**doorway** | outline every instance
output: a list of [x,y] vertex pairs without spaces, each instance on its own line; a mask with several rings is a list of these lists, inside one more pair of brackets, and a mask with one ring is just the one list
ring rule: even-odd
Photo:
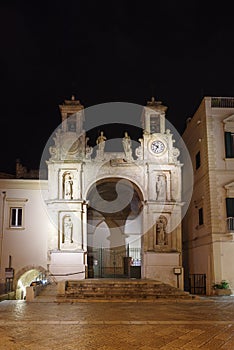
[[90,188],[88,195],[89,204],[88,215],[88,278],[130,278],[134,271],[135,278],[140,278],[141,264],[142,204],[142,195],[137,186],[132,182],[128,180],[116,178],[107,178],[99,181]]

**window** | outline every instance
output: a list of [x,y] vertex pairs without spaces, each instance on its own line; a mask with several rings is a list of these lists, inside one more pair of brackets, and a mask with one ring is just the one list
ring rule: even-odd
[[227,230],[233,232],[234,232],[234,198],[226,198],[226,203],[227,219]]
[[226,158],[234,158],[234,133],[230,132],[225,132],[225,146],[226,154]]
[[204,224],[203,213],[203,208],[201,208],[203,207],[199,208],[198,212],[199,226],[203,225]]
[[67,131],[75,132],[76,130],[76,119],[74,115],[70,115],[72,116],[68,116],[67,121]]
[[153,133],[160,133],[160,116],[156,114],[152,114],[150,117],[150,132]]
[[226,198],[226,204],[227,218],[230,217],[234,217],[234,198]]
[[22,227],[22,208],[20,207],[16,208],[11,208],[10,215],[10,226],[13,227]]
[[195,160],[196,162],[196,169],[198,169],[199,168],[201,164],[200,151],[196,154]]
[[7,197],[6,199],[8,218],[7,216],[7,220],[9,227],[9,229],[21,229],[19,230],[25,229],[25,216],[26,202],[29,200],[26,198],[15,198]]

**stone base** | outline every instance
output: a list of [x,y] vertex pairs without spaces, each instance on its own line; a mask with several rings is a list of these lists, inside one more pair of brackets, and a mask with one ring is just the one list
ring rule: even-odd
[[[152,279],[167,283],[174,287],[178,287],[183,290],[184,286],[183,281],[183,269],[180,265],[180,253],[164,253],[148,252],[144,252],[144,265],[145,267],[143,273],[144,273],[143,277],[148,279]],[[174,275],[174,268],[180,268],[181,272],[181,275]]]
[[218,296],[228,296],[232,294],[232,293],[231,289],[215,289],[214,294]]
[[56,252],[51,252],[51,263],[49,266],[49,270],[51,274],[57,282],[65,280],[80,280],[85,279],[85,272],[86,268],[85,261],[85,251],[75,252],[63,252],[60,251]]

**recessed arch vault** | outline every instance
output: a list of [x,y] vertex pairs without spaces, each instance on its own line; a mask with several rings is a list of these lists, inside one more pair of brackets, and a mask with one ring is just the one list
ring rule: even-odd
[[[113,276],[113,271],[118,271],[118,275],[123,275],[123,261],[127,259],[131,246],[131,242],[134,241],[134,248],[140,260],[141,248],[142,221],[143,197],[142,191],[136,184],[128,179],[120,177],[108,177],[100,179],[91,185],[87,193],[87,200],[89,204],[88,211],[88,231],[87,229],[88,254],[91,258],[89,264],[95,264],[94,269],[101,264],[102,265],[98,272],[103,277]],[[138,218],[137,222],[138,226],[133,233],[126,229],[126,225],[133,226],[128,224],[132,222]],[[109,272],[102,273],[104,270]],[[138,243],[135,242],[138,238]]]

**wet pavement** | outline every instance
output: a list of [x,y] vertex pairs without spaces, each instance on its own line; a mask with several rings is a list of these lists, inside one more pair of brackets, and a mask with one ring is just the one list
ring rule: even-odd
[[37,349],[76,350],[107,350],[111,349],[136,350],[143,350],[162,349],[166,350],[181,349],[191,350],[196,349],[234,349],[234,297],[216,297],[185,301],[171,301],[163,300],[156,302],[96,302],[70,303],[57,303],[51,298],[37,298],[34,302],[18,301],[6,301],[0,302],[0,350],[26,350]]

